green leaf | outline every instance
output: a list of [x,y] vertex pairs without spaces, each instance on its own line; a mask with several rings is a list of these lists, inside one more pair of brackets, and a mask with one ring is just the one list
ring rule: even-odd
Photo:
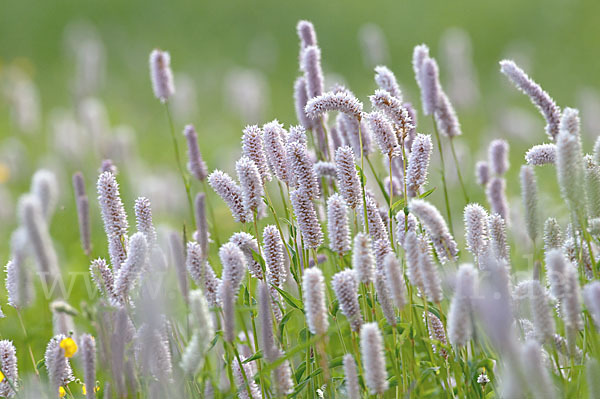
[[292,315],[293,311],[294,310],[290,310],[284,315],[279,325],[279,336],[282,337],[284,332],[284,329],[287,323],[290,319]]
[[304,312],[303,307],[303,305],[301,301],[295,298],[290,294],[274,285],[270,286],[274,287],[291,306]]
[[399,200],[392,204],[391,210],[392,212],[396,212],[396,210],[400,208],[404,208],[405,202],[404,198],[399,199]]
[[263,356],[262,352],[260,349],[259,351],[255,353],[255,354],[248,358],[241,362],[244,363],[244,364],[254,360],[261,359]]
[[424,193],[419,195],[418,198],[422,199],[427,197],[433,193],[435,191],[436,187],[433,187],[433,188],[429,190]]

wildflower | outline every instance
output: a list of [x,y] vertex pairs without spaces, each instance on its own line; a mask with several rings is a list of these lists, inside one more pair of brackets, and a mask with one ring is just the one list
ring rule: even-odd
[[149,248],[152,248],[155,244],[157,240],[157,235],[156,230],[153,224],[152,217],[152,212],[150,200],[144,197],[140,197],[136,199],[135,204],[136,226],[138,231],[144,234]]
[[335,274],[332,279],[332,286],[339,303],[342,312],[350,322],[351,329],[356,332],[358,332],[363,322],[360,307],[358,300],[358,283],[355,271],[350,269],[347,269]]
[[314,164],[314,170],[318,178],[326,178],[330,179],[332,178],[336,178],[337,171],[335,163],[329,162],[319,161]]
[[374,280],[374,284],[377,295],[377,299],[380,305],[385,318],[388,324],[392,326],[396,326],[397,322],[394,308],[390,292],[389,291],[384,273],[376,273]]
[[427,247],[419,253],[419,267],[422,278],[426,296],[431,301],[439,304],[443,298],[440,278],[435,265],[431,257],[431,254],[428,247]]
[[361,399],[360,390],[358,378],[358,374],[356,364],[352,355],[347,353],[343,358],[343,363],[344,373],[346,384],[346,388],[348,399]]
[[417,222],[415,216],[411,214],[406,215],[403,209],[396,214],[396,240],[403,248],[404,246],[405,238],[407,233],[411,231],[415,231]]
[[341,255],[350,250],[350,229],[348,221],[346,204],[343,198],[338,193],[334,193],[327,201],[328,228],[330,248]]
[[145,267],[148,257],[147,249],[148,249],[147,243],[143,233],[137,232],[131,238],[128,256],[121,269],[119,269],[115,277],[114,288],[115,295],[123,300],[125,299],[135,284],[141,272]]
[[189,171],[196,179],[200,181],[204,181],[208,175],[207,166],[203,159],[198,146],[197,134],[195,130],[193,125],[186,125],[183,132],[186,138],[188,147],[188,162],[187,167]]
[[432,241],[437,254],[441,262],[445,263],[449,260],[455,259],[458,252],[456,243],[451,235],[443,218],[437,209],[429,203],[423,200],[417,199],[413,199],[410,204],[410,210],[421,222],[426,230]]
[[437,110],[441,90],[439,80],[439,75],[438,66],[435,60],[432,58],[427,57],[422,62],[420,67],[419,78],[421,89],[421,94],[423,105],[423,113],[426,115],[432,115]]
[[288,170],[288,160],[285,147],[286,133],[281,124],[276,120],[263,125],[263,135],[264,147],[268,164],[275,175],[280,181],[286,184],[290,183],[292,171]]
[[63,386],[74,380],[72,370],[67,357],[65,356],[66,352],[59,344],[66,338],[64,335],[57,335],[51,339],[47,346],[45,354],[45,362],[52,390],[56,392]]
[[530,239],[534,242],[536,241],[538,230],[538,220],[537,197],[537,184],[534,172],[531,166],[523,165],[521,168],[520,179],[521,177],[521,188],[522,196],[525,212],[525,222]]
[[228,174],[219,170],[214,170],[208,178],[209,183],[213,189],[225,202],[229,206],[235,221],[243,223],[249,221],[249,217],[247,210],[244,206],[243,194],[241,189]]
[[241,188],[244,208],[247,214],[257,214],[259,207],[262,203],[263,190],[261,177],[258,169],[255,163],[249,158],[243,155],[236,163],[236,169]]
[[[369,229],[369,233],[374,240],[388,240],[388,234],[386,226],[383,221],[381,216],[379,212],[378,206],[375,199],[367,194],[365,203],[361,204],[361,208],[366,205],[366,212]],[[364,219],[365,212],[362,208],[359,213],[361,220],[363,224],[367,223]]]
[[53,282],[59,274],[58,261],[56,253],[49,233],[47,224],[42,214],[42,209],[39,201],[36,196],[29,194],[25,194],[19,200],[18,209],[18,213],[21,224],[24,226],[28,241],[32,248],[42,277],[47,282]]
[[359,232],[354,236],[352,262],[358,280],[366,284],[373,281],[374,271],[374,259],[371,247],[369,236],[361,232]]
[[187,247],[187,255],[186,264],[189,274],[198,286],[202,287],[208,301],[211,306],[218,306],[219,302],[218,292],[218,288],[221,282],[216,276],[214,270],[208,263],[206,259],[206,255],[202,252],[200,245],[194,242],[188,242]]
[[358,120],[362,119],[363,104],[352,95],[345,91],[335,93],[329,92],[310,98],[306,104],[305,111],[310,118],[315,119],[322,116],[324,113],[332,111],[338,111],[346,114]]
[[529,284],[529,298],[531,306],[535,336],[539,343],[543,343],[551,339],[555,332],[555,325],[553,316],[550,309],[544,288],[541,285],[538,280],[531,280]]
[[483,161],[478,161],[476,165],[476,173],[477,183],[483,186],[486,186],[489,180],[490,172],[489,164],[487,162]]
[[240,248],[233,243],[229,242],[222,245],[219,250],[219,257],[223,267],[222,278],[223,282],[228,281],[232,284],[230,286],[235,299],[239,290],[240,285],[244,276],[244,271],[246,267],[246,263],[244,255]]
[[557,396],[550,378],[547,371],[540,345],[534,341],[528,341],[523,345],[522,352],[522,360],[524,369],[527,370],[527,377],[528,384],[533,393],[534,397],[547,398],[556,398]]
[[59,346],[63,349],[64,349],[64,355],[65,357],[70,358],[77,352],[78,348],[78,347],[75,341],[70,337],[63,338],[60,342]]
[[31,193],[39,199],[42,209],[42,213],[46,221],[50,220],[56,206],[58,198],[58,184],[54,173],[45,169],[41,169],[36,171],[32,178]]
[[473,332],[471,311],[472,307],[472,299],[475,294],[475,289],[477,278],[477,273],[471,264],[464,264],[459,267],[456,282],[456,288],[455,293],[452,299],[448,316],[448,337],[451,344],[456,347],[461,347],[466,345]]
[[440,134],[444,135],[451,139],[462,134],[461,127],[454,109],[447,95],[442,91],[439,96],[438,101],[438,105],[434,114],[436,124]]
[[306,81],[307,93],[308,99],[310,100],[323,94],[324,82],[323,74],[321,66],[321,50],[316,44],[314,45],[309,45],[305,47],[301,54],[301,68],[304,72],[304,76]]
[[431,137],[429,135],[417,134],[413,142],[407,166],[406,183],[409,196],[413,197],[417,196],[420,187],[426,184],[432,147]]
[[406,272],[409,282],[423,291],[424,289],[423,277],[419,265],[419,256],[423,249],[421,240],[417,235],[415,230],[407,232],[404,242],[404,246],[406,262]]
[[205,258],[208,253],[209,240],[208,221],[207,223],[206,207],[206,193],[200,192],[196,195],[195,202],[195,210],[196,222],[197,230],[194,237],[200,246],[201,252]]
[[118,184],[112,172],[104,172],[99,176],[97,184],[98,197],[105,231],[109,244],[109,252],[111,263],[114,269],[118,270],[127,257],[128,239],[128,226],[127,216],[121,198]]
[[287,277],[284,262],[284,244],[281,239],[278,231],[275,225],[267,225],[263,231],[263,245],[264,255],[267,272],[268,282],[281,288]]
[[507,76],[513,83],[516,87],[529,97],[532,102],[540,111],[547,122],[546,131],[551,140],[555,140],[559,132],[559,128],[561,113],[560,109],[551,97],[521,69],[512,60],[500,60],[501,72]]
[[[428,330],[430,339],[440,341],[443,345],[447,344],[446,336],[443,324],[440,319],[431,312],[427,312],[427,317],[425,314],[423,315],[428,327]],[[446,358],[449,356],[445,348],[441,348],[439,352],[442,357]],[[435,354],[438,349],[436,344],[432,344],[432,349]]]
[[508,143],[504,140],[500,139],[496,139],[491,142],[488,148],[489,160],[489,164],[493,172],[498,176],[503,176],[509,168],[508,153],[509,147]]
[[465,234],[468,248],[476,258],[486,249],[488,243],[488,215],[484,208],[478,204],[473,203],[466,206],[464,212]]
[[369,97],[373,106],[381,111],[389,118],[391,122],[395,124],[401,135],[398,139],[405,137],[409,130],[414,127],[407,110],[403,106],[401,100],[394,97],[388,92],[384,90],[377,89],[374,94]]
[[305,77],[301,76],[296,79],[294,86],[294,99],[296,114],[298,121],[303,127],[307,129],[312,129],[313,121],[306,115],[305,108],[308,101],[306,81]]
[[385,66],[375,66],[375,80],[380,89],[384,90],[388,92],[394,97],[401,100],[402,98],[402,94],[400,88],[398,84],[395,76],[393,72]]
[[305,47],[316,45],[317,43],[316,32],[315,32],[313,24],[309,21],[304,20],[300,20],[297,24],[296,29],[301,42],[300,43],[302,49],[307,48]]
[[12,397],[16,395],[16,391],[13,389],[19,387],[18,382],[18,373],[16,351],[15,347],[11,341],[7,340],[0,340],[0,396],[7,397]]
[[589,155],[584,158],[585,168],[585,190],[587,197],[587,209],[589,218],[596,218],[600,217],[600,166],[596,165]]
[[242,146],[244,155],[254,162],[261,176],[263,183],[272,179],[267,162],[263,139],[263,131],[256,125],[250,125],[245,127],[243,131]]
[[314,165],[309,155],[305,144],[294,142],[288,142],[286,149],[288,160],[288,165],[293,175],[296,186],[308,195],[310,199],[317,199],[320,195],[320,190],[317,176],[314,169]]
[[81,355],[81,359],[84,370],[84,378],[85,384],[82,386],[82,390],[87,399],[92,399],[96,396],[93,394],[98,391],[98,387],[96,387],[96,346],[94,337],[88,334],[84,334],[80,337]]
[[532,147],[526,152],[525,159],[528,165],[533,165],[535,166],[549,164],[556,164],[556,158],[557,148],[555,144],[542,144],[540,145],[536,145]]
[[488,229],[491,246],[493,253],[497,258],[505,261],[509,261],[509,255],[510,249],[507,242],[506,231],[506,225],[504,220],[499,214],[493,214],[488,217]]
[[75,194],[75,198],[77,211],[81,244],[84,252],[89,255],[91,248],[91,227],[90,222],[89,201],[85,189],[85,184],[82,172],[76,172],[73,176],[72,180]]
[[254,258],[254,254],[259,253],[258,242],[251,234],[244,232],[239,232],[231,235],[230,241],[239,247],[239,248],[243,253],[246,260],[246,265],[250,273],[253,277],[263,280],[263,275],[261,266]]
[[329,322],[327,316],[327,312],[325,300],[325,284],[323,274],[319,268],[313,267],[304,270],[304,274],[302,280],[303,301],[305,308],[306,319],[310,332],[315,335],[326,334],[329,326]]
[[379,329],[376,323],[367,323],[362,326],[360,339],[361,357],[363,360],[366,384],[371,394],[382,394],[388,389],[387,374],[384,355],[383,340]]
[[156,49],[150,53],[150,75],[155,96],[163,103],[164,103],[175,94],[175,89],[173,81],[173,77],[170,65],[170,53]]
[[557,147],[556,168],[559,186],[563,197],[573,212],[580,212],[580,209],[585,209],[583,185],[584,174],[581,147],[581,143],[578,136],[573,135],[567,131],[561,131],[556,139]]
[[301,189],[290,192],[290,198],[292,205],[304,243],[306,248],[318,248],[322,243],[323,239],[323,235],[314,206],[308,195]]
[[356,210],[356,206],[360,204],[361,200],[361,187],[354,160],[354,153],[351,147],[345,146],[337,149],[335,156],[336,166],[337,183],[341,194],[349,207]]
[[551,249],[562,248],[563,244],[563,240],[561,230],[559,224],[555,218],[548,218],[544,224],[544,244],[545,252],[548,253]]
[[384,155],[391,157],[398,145],[398,141],[392,126],[386,117],[379,111],[375,111],[364,115],[365,118],[370,124],[372,132],[379,147]]
[[394,253],[390,252],[385,257],[383,263],[387,285],[395,304],[398,309],[403,309],[406,304],[405,290],[402,275],[402,268]]
[[415,78],[418,85],[422,88],[421,77],[421,70],[423,63],[425,59],[429,58],[429,48],[425,44],[421,44],[414,47],[413,51],[412,64],[413,70],[415,74]]
[[508,204],[505,193],[506,187],[506,179],[499,177],[493,177],[488,183],[486,190],[486,195],[490,204],[492,213],[500,215],[504,219],[505,223],[508,223],[509,212],[508,208]]

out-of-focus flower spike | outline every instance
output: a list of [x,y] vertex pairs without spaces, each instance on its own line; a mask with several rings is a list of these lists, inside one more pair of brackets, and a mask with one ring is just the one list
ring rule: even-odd
[[426,115],[433,115],[438,106],[441,90],[439,79],[439,72],[437,63],[433,58],[427,57],[422,61],[420,69],[419,78],[421,89],[421,93],[423,108],[423,113]]
[[81,172],[76,172],[73,176],[72,180],[75,194],[75,199],[77,211],[80,235],[81,244],[85,254],[89,255],[91,251],[91,229],[89,205],[89,200],[86,193],[83,175]]
[[80,343],[81,359],[84,371],[84,382],[86,399],[94,399],[96,390],[96,346],[94,337],[88,334],[83,334],[80,338]]
[[307,93],[308,99],[310,100],[323,94],[324,86],[324,79],[321,64],[321,49],[316,45],[310,45],[305,47],[301,54],[301,68],[304,72],[304,76],[306,81]]
[[489,165],[490,165],[492,171],[498,176],[503,176],[509,168],[509,164],[508,155],[509,147],[508,142],[502,139],[496,139],[491,142],[488,148]]
[[556,168],[558,181],[562,196],[567,203],[572,212],[578,213],[585,208],[584,177],[583,160],[580,137],[562,129],[556,138],[557,151],[556,158]]
[[555,389],[548,373],[540,344],[534,341],[527,341],[522,348],[522,361],[523,367],[527,372],[527,379],[529,387],[534,397],[553,399],[558,397]]
[[473,203],[466,206],[464,212],[465,234],[467,244],[469,250],[474,256],[476,258],[487,248],[488,242],[488,215],[485,209],[478,204]]
[[376,323],[367,323],[362,326],[360,339],[361,357],[363,361],[365,374],[365,382],[371,394],[383,394],[388,388],[387,373],[386,369],[383,342],[381,333]]
[[489,180],[490,176],[490,170],[489,165],[487,162],[483,161],[478,161],[476,165],[475,172],[477,180],[477,183],[485,187],[487,184]]
[[224,341],[231,343],[235,340],[235,295],[232,281],[224,278],[219,288],[219,298],[222,305],[223,315],[223,319]]
[[416,80],[417,84],[421,87],[422,85],[420,75],[421,77],[421,70],[423,63],[425,59],[429,58],[429,50],[428,46],[424,44],[416,45],[413,51],[412,65]]
[[346,354],[343,358],[343,365],[345,380],[346,391],[349,399],[360,399],[361,397],[357,369],[355,361],[351,354]]
[[391,252],[386,255],[384,259],[384,268],[387,285],[395,304],[398,309],[403,309],[407,302],[405,292],[404,281],[402,275],[402,268],[394,253]]
[[592,219],[600,217],[600,166],[596,165],[590,155],[584,157],[585,188],[587,201],[587,213],[589,218]]
[[319,335],[326,334],[329,326],[325,297],[325,284],[323,274],[320,269],[316,267],[305,269],[302,282],[303,286],[303,302],[305,306],[305,310],[307,322],[309,329],[312,334]]
[[153,90],[156,97],[163,103],[164,103],[175,94],[175,90],[173,76],[170,64],[170,56],[168,52],[156,49],[151,52],[149,61],[150,67],[150,74]]
[[419,263],[420,273],[423,279],[423,283],[426,295],[429,300],[434,303],[441,303],[443,296],[440,277],[437,270],[436,265],[433,261],[429,248],[425,247],[419,254]]
[[520,176],[521,180],[521,190],[525,213],[525,222],[530,239],[534,242],[537,238],[539,221],[537,205],[537,183],[534,172],[532,167],[524,164],[521,168]]
[[185,249],[182,240],[180,236],[176,231],[172,231],[169,236],[169,242],[173,261],[178,280],[180,291],[187,304],[188,300],[189,284],[188,284],[186,268]]
[[138,231],[144,234],[149,248],[152,248],[155,244],[157,240],[157,235],[156,230],[153,224],[152,213],[151,205],[150,200],[144,197],[140,197],[136,199],[135,204],[136,226]]
[[208,175],[208,172],[206,164],[203,159],[198,146],[198,138],[194,126],[190,124],[185,126],[183,133],[187,140],[188,154],[188,160],[187,167],[189,172],[199,181],[204,181]]
[[296,29],[297,33],[300,39],[300,44],[301,50],[309,46],[313,46],[317,44],[317,39],[315,30],[312,22],[305,20],[300,20],[297,24]]
[[138,232],[131,237],[128,255],[126,260],[115,276],[114,289],[115,296],[116,296],[122,300],[125,300],[134,286],[141,272],[146,265],[148,258],[148,246],[144,234]]
[[58,190],[58,183],[54,173],[45,169],[41,169],[36,171],[32,178],[31,193],[39,199],[42,209],[42,213],[46,221],[49,222],[55,209],[58,198],[59,191]]
[[493,177],[488,183],[486,190],[486,195],[490,204],[491,208],[491,212],[500,215],[505,221],[508,225],[509,219],[509,214],[508,203],[505,192],[506,186],[506,180],[501,177]]
[[369,236],[359,231],[354,238],[354,242],[352,258],[353,268],[359,281],[366,284],[372,281],[374,277],[375,263],[371,246],[371,242]]
[[555,322],[548,301],[545,290],[537,280],[531,280],[529,286],[529,298],[531,306],[534,330],[536,338],[540,343],[544,343],[552,339],[555,332]]
[[206,258],[208,253],[209,241],[209,233],[206,210],[206,193],[200,192],[196,195],[195,202],[195,213],[197,230],[194,237],[200,246],[203,257]]
[[306,79],[302,76],[296,79],[294,86],[294,100],[297,118],[299,123],[306,129],[311,129],[313,125],[313,121],[306,115],[305,108],[308,101]]
[[510,249],[507,242],[506,231],[506,225],[504,220],[499,214],[493,214],[488,217],[488,229],[492,252],[497,258],[508,262],[510,258]]
[[240,285],[244,276],[244,272],[246,265],[245,257],[241,249],[235,244],[230,242],[222,245],[219,250],[219,257],[223,267],[222,278],[222,282],[229,281],[231,284],[231,289],[235,299],[239,291]]
[[460,266],[457,275],[455,293],[452,300],[448,316],[448,337],[451,344],[455,347],[462,347],[466,345],[472,334],[472,303],[475,293],[477,277],[477,273],[471,264],[464,264]]

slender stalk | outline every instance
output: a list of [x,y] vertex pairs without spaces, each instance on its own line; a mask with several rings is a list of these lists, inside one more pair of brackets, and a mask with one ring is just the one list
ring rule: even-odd
[[467,204],[470,203],[470,202],[466,189],[462,176],[461,170],[460,169],[460,165],[458,161],[456,153],[453,139],[451,139],[450,142],[450,146],[456,169],[458,178],[462,189],[463,195]]

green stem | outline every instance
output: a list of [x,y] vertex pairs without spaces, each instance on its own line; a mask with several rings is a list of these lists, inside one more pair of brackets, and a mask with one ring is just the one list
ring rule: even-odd
[[440,137],[435,120],[432,116],[434,130],[440,157],[441,167],[441,177],[443,185],[444,195],[445,199],[445,203],[448,219],[448,223],[451,234],[454,236],[449,201],[448,191],[445,176],[445,164]]

